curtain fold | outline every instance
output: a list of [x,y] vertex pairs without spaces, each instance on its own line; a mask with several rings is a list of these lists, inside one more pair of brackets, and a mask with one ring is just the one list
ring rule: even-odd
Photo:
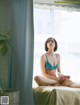
[[13,41],[12,58],[12,63],[11,80],[11,87],[12,89],[16,89],[20,91],[20,105],[32,105],[34,104],[33,99],[32,88],[32,84],[33,68],[33,60],[34,44],[34,37],[33,20],[33,0],[12,0],[12,27]]

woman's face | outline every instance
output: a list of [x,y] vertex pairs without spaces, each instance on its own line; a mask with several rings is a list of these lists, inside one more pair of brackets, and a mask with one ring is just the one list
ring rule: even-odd
[[54,39],[50,38],[52,39],[48,39],[47,45],[48,49],[52,49],[52,51],[55,47],[55,43]]

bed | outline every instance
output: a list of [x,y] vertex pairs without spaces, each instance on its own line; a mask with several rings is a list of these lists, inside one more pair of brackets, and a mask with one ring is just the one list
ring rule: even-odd
[[80,89],[78,88],[73,88],[62,86],[38,86],[34,88],[33,89],[33,96],[35,105],[80,105]]

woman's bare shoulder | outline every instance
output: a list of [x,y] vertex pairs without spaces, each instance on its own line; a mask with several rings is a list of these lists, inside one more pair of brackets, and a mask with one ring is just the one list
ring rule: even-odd
[[41,55],[41,59],[45,59],[46,53],[45,53]]
[[59,59],[60,58],[60,54],[58,53],[56,53],[56,55]]

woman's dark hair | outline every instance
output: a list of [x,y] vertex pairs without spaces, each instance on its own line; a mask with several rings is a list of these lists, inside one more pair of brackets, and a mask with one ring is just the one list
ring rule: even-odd
[[51,40],[53,40],[55,43],[54,53],[56,51],[58,46],[57,43],[57,42],[54,38],[50,37],[46,40],[45,45],[45,50],[48,51],[47,43]]

